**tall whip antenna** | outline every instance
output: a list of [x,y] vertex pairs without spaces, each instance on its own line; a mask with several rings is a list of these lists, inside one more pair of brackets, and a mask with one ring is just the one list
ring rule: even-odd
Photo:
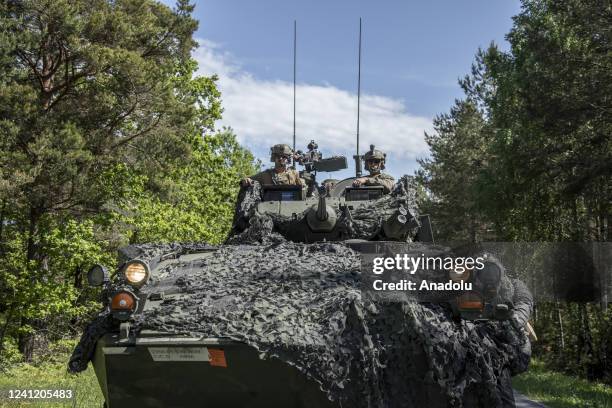
[[357,115],[357,128],[356,137],[357,141],[356,146],[356,155],[354,156],[356,169],[356,177],[361,177],[362,173],[361,168],[361,158],[359,154],[359,135],[360,113],[360,95],[361,73],[361,53],[362,21],[360,17],[359,22],[359,31],[358,66],[358,92]]
[[297,24],[295,19],[294,21],[294,45],[293,49],[294,53],[293,68],[293,150],[295,153],[296,145],[296,47],[297,43],[296,39],[297,35]]

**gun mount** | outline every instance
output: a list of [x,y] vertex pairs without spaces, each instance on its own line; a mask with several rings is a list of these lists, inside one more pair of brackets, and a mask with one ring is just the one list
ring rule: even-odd
[[331,232],[335,228],[337,219],[336,212],[332,207],[327,205],[327,198],[326,193],[322,193],[319,195],[317,207],[310,207],[306,216],[307,223],[310,229],[314,232]]
[[304,170],[300,172],[300,177],[305,180],[307,187],[307,196],[313,196],[318,190],[318,186],[316,180],[316,176],[317,172],[333,172],[347,168],[347,161],[345,156],[333,156],[329,158],[323,158],[322,153],[318,149],[317,143],[313,140],[307,145],[308,149],[305,153],[299,150],[295,153],[294,162],[304,166]]

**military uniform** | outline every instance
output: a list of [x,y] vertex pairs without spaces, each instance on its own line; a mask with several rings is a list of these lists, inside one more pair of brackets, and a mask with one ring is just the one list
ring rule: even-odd
[[293,154],[292,148],[285,144],[279,144],[272,146],[271,151],[270,161],[275,163],[276,169],[268,169],[241,181],[241,186],[245,187],[250,185],[252,181],[256,181],[263,185],[294,185],[305,186],[305,182],[300,177],[298,172],[294,169],[286,168],[287,160],[288,162]]
[[380,150],[376,150],[374,145],[370,145],[370,150],[364,154],[362,158],[365,163],[365,168],[371,173],[367,176],[361,177],[355,180],[354,185],[378,186],[382,186],[384,194],[390,193],[395,183],[394,178],[389,175],[380,172],[385,169],[386,154]]
[[389,175],[381,173],[376,174],[372,174],[368,176],[363,176],[366,180],[365,185],[372,186],[384,186],[384,194],[390,193],[395,183],[394,178]]
[[250,177],[253,180],[257,181],[261,184],[289,185],[304,185],[297,171],[293,169],[288,169],[285,171],[279,173],[272,169],[267,169],[255,175]]

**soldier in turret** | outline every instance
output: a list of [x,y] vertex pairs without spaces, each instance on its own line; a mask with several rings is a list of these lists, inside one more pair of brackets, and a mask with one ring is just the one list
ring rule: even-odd
[[392,176],[380,172],[385,169],[385,164],[386,154],[380,150],[376,150],[374,145],[370,145],[370,150],[364,154],[363,159],[365,163],[365,169],[369,171],[369,176],[362,177],[358,178],[353,181],[353,186],[357,187],[362,185],[373,186],[383,186],[385,195],[386,194],[390,193],[395,183]]
[[274,168],[268,169],[250,177],[242,179],[240,183],[243,188],[252,185],[253,181],[257,181],[261,184],[292,185],[298,185],[303,186],[304,184],[296,170],[288,167],[289,162],[293,156],[293,151],[287,144],[279,144],[272,146],[270,161],[274,163]]

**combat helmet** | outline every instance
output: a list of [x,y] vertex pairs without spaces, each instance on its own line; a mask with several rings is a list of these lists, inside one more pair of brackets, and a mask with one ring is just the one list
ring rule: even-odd
[[272,146],[270,150],[271,154],[270,161],[274,162],[276,157],[283,156],[291,156],[293,153],[292,149],[287,145],[285,144],[277,144],[273,146]]
[[380,170],[384,170],[385,168],[386,153],[385,153],[380,150],[376,150],[374,145],[372,143],[370,146],[370,150],[363,155],[363,159],[365,163],[365,169],[370,170],[368,162],[370,160],[380,160]]

